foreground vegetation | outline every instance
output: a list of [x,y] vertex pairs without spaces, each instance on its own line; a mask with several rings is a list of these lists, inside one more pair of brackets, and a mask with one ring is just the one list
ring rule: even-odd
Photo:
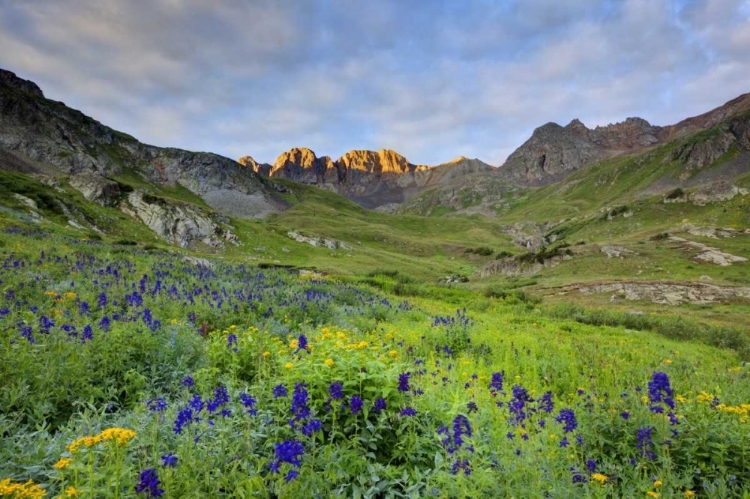
[[426,285],[411,297],[393,295],[419,285],[395,273],[374,272],[362,282],[236,264],[194,265],[169,254],[10,228],[0,234],[0,496],[19,497],[419,497],[746,497],[750,494],[749,451],[750,384],[743,339],[716,349],[709,337],[695,336],[689,344],[661,335],[658,320],[626,323],[547,307],[521,292],[476,293]]

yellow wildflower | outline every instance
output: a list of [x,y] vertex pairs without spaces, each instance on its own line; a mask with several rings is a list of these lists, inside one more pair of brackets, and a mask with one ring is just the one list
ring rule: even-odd
[[331,367],[335,364],[334,363],[333,359],[329,358],[324,361],[324,364],[329,367]]
[[684,403],[686,400],[687,399],[683,396],[678,394],[675,398],[677,402]]
[[287,369],[292,369],[294,368],[294,364],[290,362],[287,362],[284,367]]
[[659,494],[656,492],[652,491],[648,491],[646,494],[650,497],[657,498],[659,497]]
[[608,479],[607,475],[605,475],[601,473],[595,473],[591,475],[591,478],[595,481],[601,484],[605,484],[606,483]]
[[44,490],[39,485],[35,484],[30,480],[24,483],[12,483],[10,479],[8,478],[0,481],[0,496],[6,496],[15,498],[42,499],[46,494]]
[[698,396],[697,398],[698,402],[712,402],[715,398],[713,394],[708,393],[702,391]]
[[92,447],[100,441],[95,437],[89,436],[85,436],[87,437],[82,437],[74,441],[70,444],[67,447],[68,452],[75,453],[79,450],[81,446],[88,448]]
[[687,490],[686,492],[685,490],[684,496],[686,499],[690,499],[695,497],[695,492],[691,490]]
[[269,357],[271,355],[269,351],[264,351],[262,355],[264,356],[262,357]]
[[103,431],[98,435],[98,438],[103,441],[114,441],[118,444],[126,444],[136,436],[136,432],[130,429],[122,428],[111,428]]
[[663,485],[663,482],[660,480],[656,480],[654,483],[654,487],[659,487]]
[[292,349],[297,349],[298,347],[298,341],[296,338],[289,343],[289,348]]
[[67,292],[63,294],[66,299],[70,299],[73,300],[77,297],[76,293],[72,292]]
[[68,498],[72,498],[79,497],[79,491],[73,487],[71,486],[65,490],[65,497]]
[[67,458],[61,458],[54,464],[54,468],[58,470],[60,470],[64,469],[69,465],[71,464],[72,460],[73,459]]

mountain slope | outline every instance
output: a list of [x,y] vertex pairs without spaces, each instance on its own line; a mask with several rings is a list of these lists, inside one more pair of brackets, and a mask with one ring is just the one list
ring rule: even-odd
[[0,69],[0,148],[19,153],[33,161],[53,166],[63,174],[75,176],[84,173],[114,178],[124,175],[134,175],[155,186],[171,188],[181,186],[201,197],[210,205],[218,210],[234,216],[246,217],[263,216],[268,213],[281,211],[284,207],[275,197],[273,193],[253,171],[228,158],[211,153],[193,152],[172,148],[164,148],[143,144],[132,137],[112,129],[62,103],[46,99],[40,89],[33,83],[19,78],[11,72]]

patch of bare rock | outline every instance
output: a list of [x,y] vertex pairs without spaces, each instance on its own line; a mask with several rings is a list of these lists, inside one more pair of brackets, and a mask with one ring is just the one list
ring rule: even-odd
[[675,283],[671,282],[606,282],[608,283],[584,284],[574,284],[557,289],[556,295],[564,295],[574,291],[585,294],[612,293],[612,300],[622,299],[631,301],[648,300],[654,303],[668,305],[677,305],[686,303],[699,304],[708,304],[726,302],[736,300],[750,300],[750,287],[724,287],[702,282]]
[[747,258],[734,255],[724,252],[720,249],[697,242],[688,240],[677,236],[670,236],[670,240],[679,244],[686,249],[697,250],[697,253],[694,258],[699,261],[716,264],[723,267],[732,265],[734,263],[739,263],[747,261]]
[[609,258],[623,258],[634,255],[635,252],[626,248],[620,246],[616,246],[605,244],[599,246],[601,251]]
[[334,250],[340,249],[349,250],[353,249],[349,245],[343,242],[324,238],[322,237],[313,237],[305,236],[296,231],[292,230],[287,233],[288,237],[300,243],[308,244],[315,247],[323,247]]

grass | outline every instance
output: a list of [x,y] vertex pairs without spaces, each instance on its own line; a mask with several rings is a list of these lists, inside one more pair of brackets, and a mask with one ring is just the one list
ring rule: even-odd
[[[746,382],[748,337],[726,328],[704,326],[688,316],[680,319],[547,304],[518,287],[534,284],[522,278],[478,292],[464,287],[436,285],[400,268],[382,265],[349,277],[299,276],[286,270],[263,269],[229,259],[214,261],[214,270],[193,267],[166,253],[81,240],[56,233],[12,229],[0,232],[0,402],[0,477],[9,479],[2,487],[41,487],[45,497],[63,493],[71,487],[81,495],[136,497],[136,486],[178,497],[194,494],[206,497],[332,495],[371,497],[466,497],[487,496],[562,497],[643,496],[650,491],[677,498],[690,490],[706,496],[741,497],[748,492],[745,405],[750,398]],[[657,373],[665,373],[676,408],[655,398]],[[295,447],[298,459],[289,458],[283,449]],[[638,437],[645,428],[653,436],[645,442]],[[274,396],[281,385],[288,395]],[[675,425],[664,415],[673,410]]]

